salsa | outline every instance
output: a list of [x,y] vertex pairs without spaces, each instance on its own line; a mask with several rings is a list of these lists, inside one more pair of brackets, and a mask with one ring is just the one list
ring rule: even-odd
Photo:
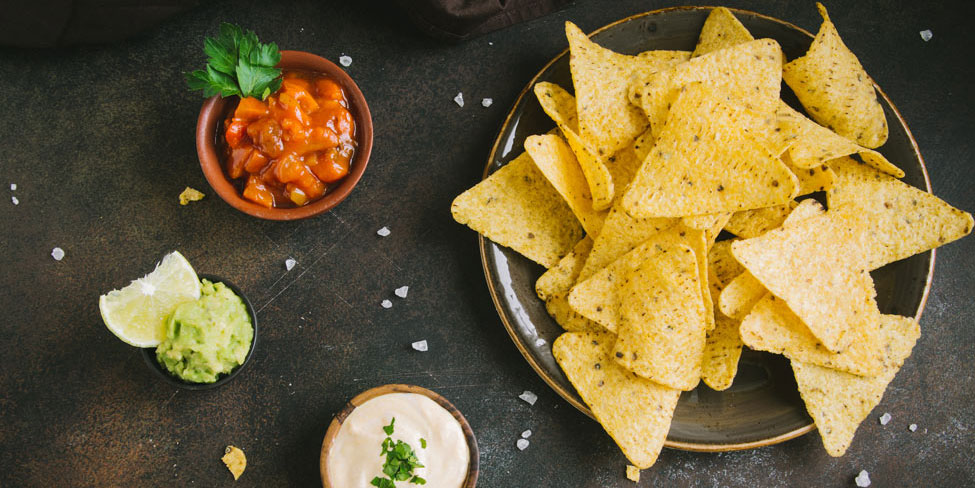
[[356,148],[355,135],[356,126],[344,90],[336,81],[322,74],[305,71],[284,71],[281,88],[264,101],[251,97],[242,98],[234,111],[223,123],[226,146],[226,171],[246,199],[266,207],[293,207],[302,206],[321,198],[334,185],[346,176]]

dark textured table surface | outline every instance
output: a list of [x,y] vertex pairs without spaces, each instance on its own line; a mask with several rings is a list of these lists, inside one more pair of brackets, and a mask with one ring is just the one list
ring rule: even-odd
[[[562,23],[569,18],[588,31],[625,16],[671,4],[640,1],[580,1],[561,12],[455,46],[425,39],[382,2],[298,2],[283,4],[249,1],[209,3],[128,41],[110,45],[46,51],[0,49],[0,176],[4,197],[0,205],[0,303],[5,311],[0,351],[0,486],[317,486],[320,441],[332,416],[354,393],[383,383],[404,382],[433,388],[455,403],[468,417],[481,445],[481,487],[624,486],[624,457],[598,425],[563,401],[536,376],[508,338],[492,305],[479,262],[475,234],[452,221],[448,207],[455,196],[479,180],[489,150],[509,107],[532,75],[565,47]],[[351,197],[329,214],[300,222],[278,223],[253,219],[231,208],[210,191],[196,161],[194,129],[201,98],[185,89],[181,73],[202,65],[201,40],[223,20],[241,23],[285,48],[311,51],[333,60],[346,53],[354,60],[349,70],[369,100],[377,133],[369,168]],[[975,285],[975,238],[941,248],[917,348],[843,458],[829,458],[815,433],[782,444],[748,451],[711,454],[665,450],[640,486],[851,486],[858,471],[867,469],[876,486],[963,486],[975,483],[975,374],[975,315],[971,306]],[[975,211],[971,166],[975,151],[973,64],[963,49],[975,46],[975,33],[962,22],[973,13],[964,1],[949,5],[869,0],[828,4],[840,33],[902,112],[926,160],[935,192],[954,206]],[[153,376],[137,350],[120,342],[101,324],[97,296],[147,272],[162,255],[175,248],[183,252],[200,272],[224,276],[243,288],[259,310],[261,339],[252,364],[231,384],[210,392],[177,391]],[[734,6],[778,17],[815,32],[819,21],[812,1],[730,2]],[[241,446],[249,458],[247,471],[236,485],[219,460],[227,443]],[[208,192],[206,200],[181,208],[176,197],[188,185]],[[516,450],[515,441],[525,428],[534,431],[528,450]],[[527,388],[540,396],[533,407],[516,397]],[[430,352],[416,353],[409,343],[427,339]],[[408,299],[394,298],[394,288],[410,285]],[[468,104],[462,109],[451,100],[461,90]],[[50,256],[56,245],[67,253],[60,263]],[[885,427],[875,420],[884,411],[893,416]],[[925,43],[917,33],[930,28],[935,36]],[[283,265],[288,256],[299,262],[289,273]],[[389,238],[375,235],[382,225],[392,229]],[[495,99],[490,109],[479,106],[483,96]],[[393,309],[380,308],[382,299],[393,299]]]

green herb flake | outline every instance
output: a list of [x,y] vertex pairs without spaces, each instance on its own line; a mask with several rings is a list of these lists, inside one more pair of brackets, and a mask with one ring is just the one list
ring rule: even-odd
[[420,440],[421,448],[425,449],[427,446],[427,441],[423,438],[418,439]]
[[208,56],[206,70],[197,70],[185,75],[187,83],[191,90],[202,90],[204,95],[208,97],[219,94],[224,97],[232,96],[251,97],[264,99],[281,87],[281,70],[275,67],[282,57],[275,43],[261,43],[254,32],[229,23],[221,23],[219,35],[215,38],[206,38],[204,42],[204,52]]
[[[395,417],[393,417],[389,425],[382,427],[387,436],[382,442],[380,456],[385,456],[382,472],[386,477],[373,477],[371,484],[379,488],[395,488],[395,481],[408,481],[409,483],[422,485],[426,483],[425,479],[414,474],[414,470],[425,467],[419,460],[413,448],[407,443],[400,440],[395,441],[390,437],[394,431]],[[422,448],[426,449],[426,440],[421,437],[420,442]]]
[[384,426],[383,429],[387,436],[391,436],[393,434],[394,430],[395,417],[393,417],[389,425],[388,426]]

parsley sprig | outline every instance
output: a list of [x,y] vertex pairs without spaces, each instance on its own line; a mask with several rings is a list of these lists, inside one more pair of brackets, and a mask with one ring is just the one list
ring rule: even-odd
[[[395,488],[395,481],[409,481],[409,483],[421,485],[427,484],[425,479],[412,473],[415,469],[425,467],[419,461],[412,447],[403,441],[394,441],[391,437],[394,431],[395,416],[393,417],[389,425],[382,427],[387,436],[383,441],[381,455],[387,457],[383,466],[383,472],[386,478],[374,477],[370,484],[379,488]],[[421,438],[420,440],[422,448],[426,449],[426,440]]]
[[261,43],[255,33],[250,30],[245,31],[237,25],[222,22],[219,34],[216,38],[205,38],[204,50],[208,57],[206,69],[194,71],[186,74],[187,83],[192,90],[203,90],[204,96],[209,97],[218,94],[224,97],[235,95],[243,97],[253,97],[263,99],[281,87],[281,70],[274,67],[282,59],[276,43]]

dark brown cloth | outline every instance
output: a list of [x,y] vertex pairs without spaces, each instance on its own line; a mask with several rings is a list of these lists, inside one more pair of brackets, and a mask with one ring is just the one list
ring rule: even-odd
[[475,37],[514,24],[536,18],[557,10],[568,4],[571,0],[397,0],[402,9],[407,12],[414,24],[427,34],[440,39],[458,41]]

